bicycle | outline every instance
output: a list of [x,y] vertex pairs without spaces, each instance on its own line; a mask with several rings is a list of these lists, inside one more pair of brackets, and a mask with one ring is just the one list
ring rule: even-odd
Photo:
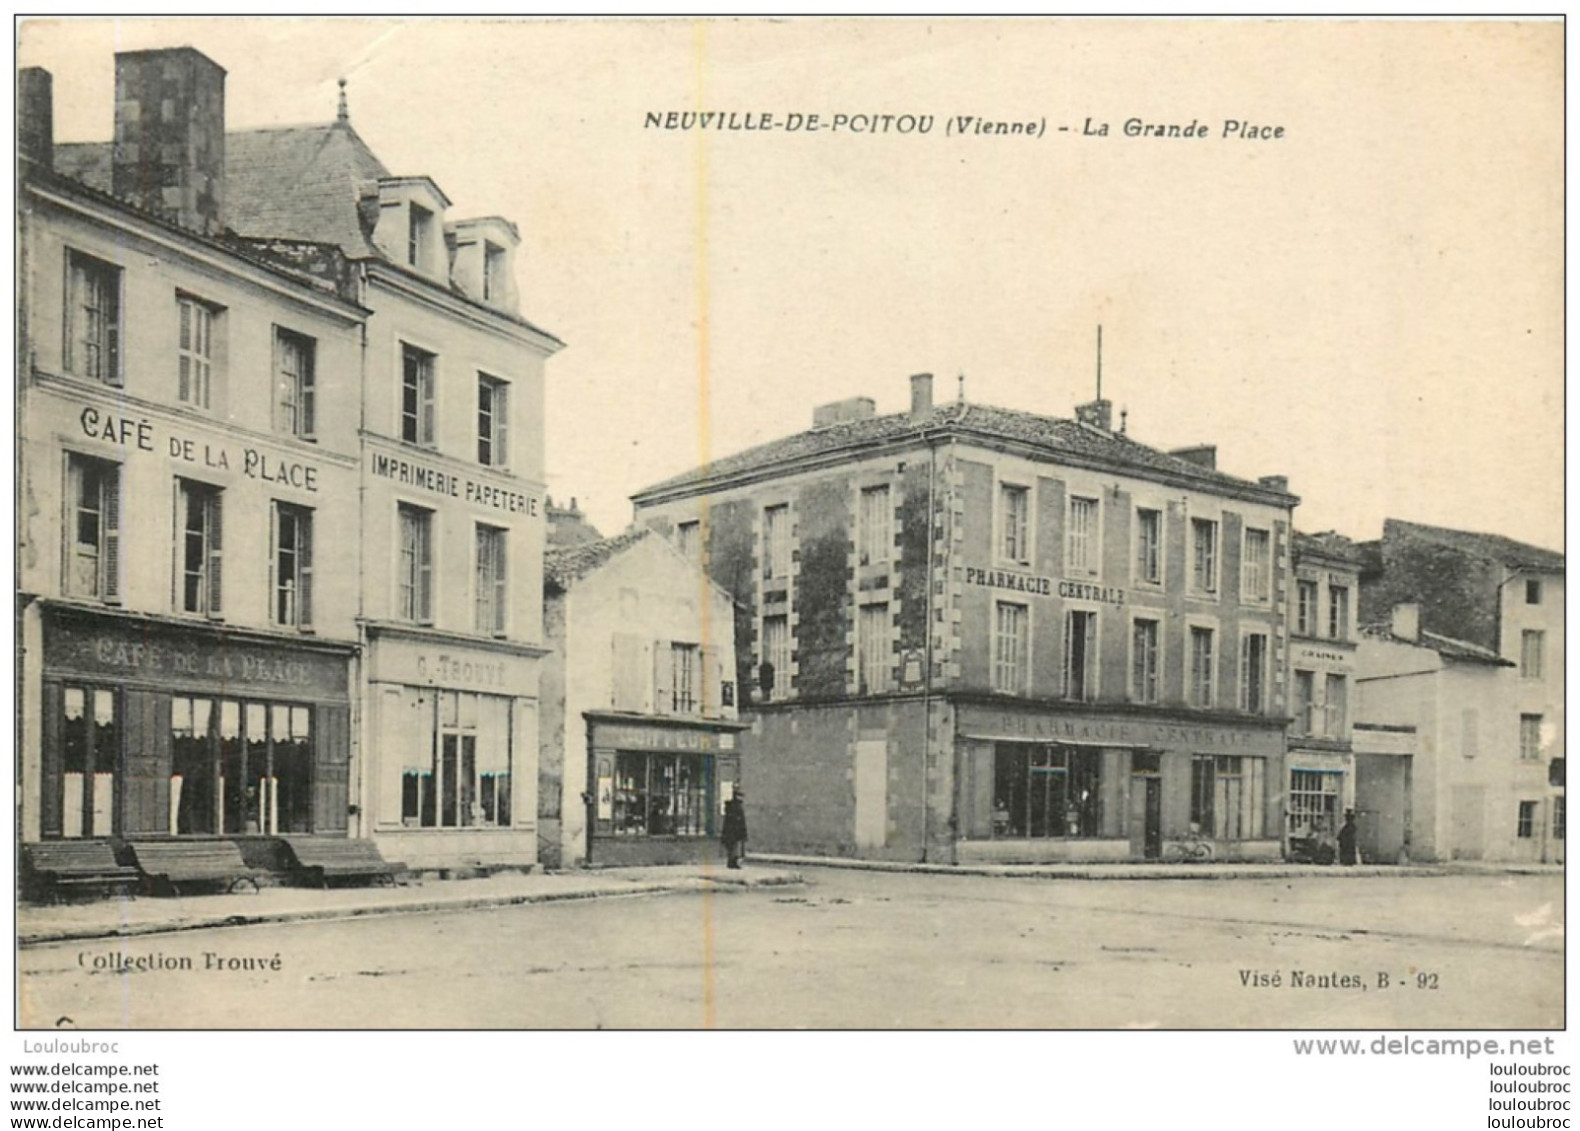
[[1213,843],[1194,833],[1181,838],[1169,841],[1165,847],[1165,859],[1191,863],[1200,862],[1211,862],[1215,857],[1215,849]]

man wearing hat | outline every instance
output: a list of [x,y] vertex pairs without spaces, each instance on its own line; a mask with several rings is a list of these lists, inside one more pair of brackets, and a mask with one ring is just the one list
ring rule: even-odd
[[739,869],[744,856],[745,846],[747,839],[747,828],[744,807],[744,791],[737,783],[729,800],[725,801],[722,834],[722,840],[727,852],[728,861],[727,866],[732,869]]

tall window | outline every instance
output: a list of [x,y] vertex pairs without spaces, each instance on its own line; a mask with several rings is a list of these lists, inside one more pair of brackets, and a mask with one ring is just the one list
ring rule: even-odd
[[788,616],[780,614],[764,617],[763,661],[769,668],[766,690],[770,699],[783,699],[788,695],[791,681],[791,648]]
[[510,740],[510,701],[504,697],[454,692],[439,692],[432,707],[424,697],[416,702],[423,710],[421,727],[412,735],[405,758],[388,763],[400,773],[401,823],[408,828],[465,827],[508,827],[512,822],[512,786]]
[[475,627],[478,632],[502,635],[506,630],[507,593],[506,578],[506,530],[479,524],[476,529]]
[[1097,613],[1092,611],[1072,610],[1066,613],[1065,624],[1064,681],[1066,699],[1089,701],[1096,696]]
[[1098,499],[1071,496],[1069,504],[1069,513],[1067,533],[1067,570],[1092,573],[1097,572],[1099,559],[1098,532]]
[[1553,798],[1553,839],[1562,843],[1566,838],[1566,796],[1558,795]]
[[1190,705],[1197,707],[1211,707],[1214,703],[1214,633],[1212,629],[1192,626],[1189,631],[1190,639]]
[[1309,735],[1313,733],[1315,728],[1315,720],[1313,716],[1315,693],[1315,672],[1296,670],[1294,674],[1292,712],[1293,716],[1292,731],[1297,734]]
[[700,542],[700,523],[697,519],[691,521],[678,523],[676,527],[676,546],[681,554],[694,562],[699,560]]
[[1339,772],[1292,770],[1289,796],[1289,832],[1291,837],[1302,838],[1332,835],[1337,831],[1337,814],[1342,776]]
[[1542,753],[1542,728],[1543,716],[1539,714],[1520,714],[1520,759],[1527,761],[1540,761]]
[[1195,755],[1192,759],[1192,785],[1190,819],[1194,829],[1200,835],[1221,840],[1258,839],[1264,834],[1264,762],[1260,757],[1215,755]]
[[995,614],[993,686],[996,691],[1012,694],[1022,694],[1025,690],[1029,613],[1028,606],[1006,602],[996,602]]
[[1297,580],[1297,609],[1296,634],[1313,638],[1317,633],[1318,583],[1314,580],[1303,580]]
[[177,608],[184,612],[217,616],[221,613],[222,517],[222,493],[219,488],[181,478],[178,482],[176,527],[177,535]]
[[403,344],[402,353],[401,437],[404,441],[429,446],[433,445],[435,432],[434,383],[435,355],[410,345]]
[[312,509],[276,502],[273,515],[274,523],[274,619],[276,624],[307,629],[312,624]]
[[764,576],[768,578],[785,577],[789,575],[791,532],[789,505],[784,504],[766,507],[764,514],[763,564]]
[[309,439],[314,436],[316,407],[315,342],[311,338],[282,329],[275,333],[275,399],[274,427],[277,432]]
[[1329,637],[1338,640],[1348,639],[1349,634],[1349,590],[1346,586],[1329,585]]
[[1139,619],[1133,622],[1132,643],[1132,673],[1131,690],[1132,700],[1139,703],[1158,703],[1159,665],[1159,621],[1149,619]]
[[407,252],[409,265],[423,271],[428,268],[430,234],[432,227],[433,215],[431,211],[412,202],[409,207],[408,242]]
[[1538,802],[1526,800],[1518,802],[1517,837],[1524,839],[1533,837],[1535,827]]
[[399,510],[400,543],[398,563],[398,614],[402,619],[417,623],[428,623],[432,620],[431,603],[431,534],[432,512],[418,507],[401,504]]
[[76,376],[110,385],[122,384],[120,350],[121,328],[121,272],[119,268],[75,251],[67,252],[67,301],[64,362],[66,370]]
[[1269,531],[1247,528],[1244,537],[1243,587],[1242,599],[1252,601],[1267,601],[1271,594],[1271,540]]
[[178,293],[178,400],[205,410],[211,407],[211,390],[215,360],[214,333],[219,314],[215,308],[193,296]]
[[1026,563],[1030,561],[1029,530],[1029,491],[1026,487],[1002,484],[1000,488],[1000,548],[1002,557],[1008,561]]
[[1215,521],[1204,519],[1192,519],[1193,572],[1192,577],[1193,588],[1198,592],[1212,593],[1217,591],[1217,547],[1218,525]]
[[1543,677],[1543,670],[1545,633],[1541,630],[1522,630],[1521,642],[1520,673],[1522,678],[1538,679]]
[[69,595],[113,602],[119,600],[120,465],[73,454],[67,456],[67,512],[65,519],[67,542],[64,588]]
[[994,835],[1021,838],[1088,838],[1102,835],[1102,779],[1100,751],[1075,747],[1031,745],[1022,743],[998,743],[994,754]]
[[1161,582],[1162,532],[1162,511],[1142,508],[1137,510],[1137,547],[1136,580],[1155,584]]
[[700,703],[699,696],[702,676],[701,669],[701,653],[698,645],[689,643],[671,643],[670,647],[672,710],[677,713],[690,713],[698,711]]
[[875,693],[890,689],[893,659],[892,638],[892,624],[888,603],[873,603],[860,606],[858,628],[860,690],[864,693]]
[[713,836],[719,804],[713,755],[691,753],[619,752],[616,757],[611,816],[615,836]]
[[66,685],[62,690],[63,714],[60,735],[61,760],[58,793],[62,822],[61,835],[68,838],[109,836],[113,831],[114,787],[119,761],[119,722],[115,693],[109,689]]
[[1247,633],[1241,640],[1241,687],[1240,706],[1242,710],[1254,713],[1262,713],[1267,706],[1268,637],[1261,633]]
[[506,257],[504,249],[485,240],[484,245],[483,282],[483,301],[497,303],[503,301],[507,293],[505,273]]
[[893,515],[889,499],[889,489],[886,485],[863,489],[860,494],[859,533],[859,561],[862,566],[887,562],[890,558],[893,539]]
[[503,467],[508,465],[507,429],[508,419],[508,384],[480,373],[478,387],[478,462],[484,466]]
[[313,751],[312,709],[304,705],[178,696],[171,699],[171,769],[169,782],[170,830],[180,835],[307,833],[312,831],[312,773]]
[[1540,605],[1542,598],[1542,587],[1541,580],[1533,578],[1525,581],[1525,602],[1530,605]]
[[1329,673],[1326,680],[1326,709],[1327,737],[1341,739],[1346,736],[1348,723],[1347,714],[1347,679],[1343,675]]

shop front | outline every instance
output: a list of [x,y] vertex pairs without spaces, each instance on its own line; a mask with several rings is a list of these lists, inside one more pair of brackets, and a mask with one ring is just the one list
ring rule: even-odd
[[269,634],[46,604],[42,611],[42,738],[32,782],[24,781],[24,828],[44,839],[143,839],[161,837],[267,838],[284,834],[339,836],[347,835],[350,744],[348,691],[355,648],[350,644],[277,640]]
[[1229,859],[1274,859],[1280,854],[1277,786],[1282,774],[1283,740],[1277,725],[1234,722],[1166,721],[1126,714],[1050,712],[1016,706],[961,705],[957,714],[959,860],[1015,862]]
[[1347,749],[1312,749],[1292,744],[1288,754],[1288,786],[1286,804],[1286,858],[1297,862],[1330,863],[1337,859],[1337,838],[1346,811],[1355,808],[1354,758]]
[[588,730],[588,862],[595,864],[653,864],[695,862],[718,858],[723,807],[741,783],[737,735],[747,724],[721,720],[655,718],[617,713],[586,712]]
[[367,666],[369,688],[364,796],[369,797],[365,827],[387,859],[401,860],[413,869],[442,871],[533,866],[537,861],[538,664],[543,650],[533,646],[471,638],[419,629],[370,629]]

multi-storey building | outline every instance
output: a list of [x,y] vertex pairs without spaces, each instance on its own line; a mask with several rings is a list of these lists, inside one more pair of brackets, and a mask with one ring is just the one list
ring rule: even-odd
[[722,809],[739,779],[735,678],[732,601],[720,587],[699,577],[694,564],[645,527],[613,538],[550,548],[545,559],[545,626],[552,650],[543,672],[543,751],[539,796],[544,861],[556,863],[667,863],[711,858],[717,846]]
[[[1414,812],[1410,851],[1418,858],[1558,859],[1562,856],[1566,818],[1564,780],[1564,556],[1503,537],[1387,519],[1381,539],[1362,545],[1361,612],[1363,623],[1379,626],[1375,637],[1396,647],[1363,648],[1359,672],[1365,722],[1417,726],[1419,746],[1412,764]],[[1398,645],[1422,645],[1447,639],[1452,670],[1466,670],[1467,657],[1501,661],[1481,673],[1473,694],[1449,691],[1435,697],[1416,688],[1396,662]]]
[[1277,857],[1282,837],[1291,510],[1297,501],[1280,477],[1248,482],[1217,471],[1212,447],[1164,454],[1113,430],[1107,401],[1081,406],[1073,421],[963,402],[934,406],[930,375],[913,377],[910,412],[879,416],[865,397],[817,409],[813,429],[717,461],[634,495],[638,520],[666,532],[735,598],[737,681],[754,729],[745,765],[754,845],[896,858],[1037,860],[1147,858],[1209,849],[1223,858]]
[[[326,749],[310,775],[314,827],[371,837],[412,867],[531,864],[536,860],[537,702],[543,536],[543,362],[561,343],[519,316],[514,267],[517,230],[499,217],[447,221],[448,198],[428,177],[392,176],[351,127],[343,89],[337,118],[326,126],[226,132],[223,71],[196,50],[118,54],[115,142],[55,146],[52,184],[117,211],[117,225],[158,225],[203,246],[205,260],[167,236],[130,245],[119,228],[62,250],[38,236],[27,316],[37,358],[25,381],[73,390],[115,374],[115,407],[97,437],[125,452],[118,529],[137,514],[138,552],[123,533],[105,549],[139,610],[171,620],[172,639],[205,639],[223,653],[243,629],[286,630],[292,653],[272,667],[321,695],[334,675],[336,703],[302,714],[283,707],[286,731],[259,741]],[[237,789],[222,752],[253,743],[253,699],[178,697],[171,711],[127,720],[178,751],[186,741],[212,752],[215,807]],[[84,515],[109,473],[70,479],[61,481]],[[139,469],[138,452],[161,461],[177,485],[168,493]],[[76,576],[45,557],[33,586]],[[64,434],[42,415],[24,430],[30,440]],[[338,644],[333,674],[296,655],[324,655]],[[180,428],[152,415],[159,390]],[[157,554],[140,538],[174,529]],[[208,817],[204,831],[229,834],[235,827]],[[38,464],[27,480],[34,491],[48,469]],[[274,702],[256,703],[274,727]],[[181,822],[155,831],[199,831]]]
[[[1293,591],[1288,602],[1289,727],[1288,754],[1287,846],[1292,855],[1305,858],[1323,846],[1332,847],[1346,810],[1355,807],[1356,767],[1351,747],[1352,699],[1355,664],[1359,553],[1349,540],[1332,532],[1313,535],[1296,532],[1293,537]],[[1363,824],[1378,815],[1364,812],[1357,819]]]

